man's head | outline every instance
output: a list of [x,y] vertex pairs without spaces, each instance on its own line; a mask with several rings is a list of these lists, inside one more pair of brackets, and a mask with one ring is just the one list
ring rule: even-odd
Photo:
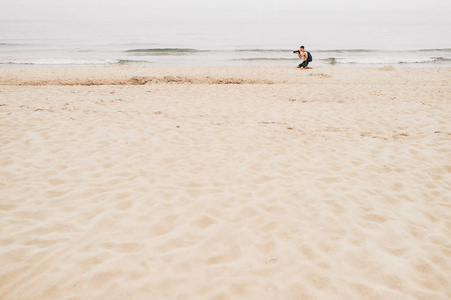
[[304,52],[305,51],[304,46],[300,46],[300,51]]

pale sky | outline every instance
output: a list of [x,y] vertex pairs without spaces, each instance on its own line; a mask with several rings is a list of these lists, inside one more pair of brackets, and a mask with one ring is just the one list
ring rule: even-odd
[[326,12],[334,14],[362,11],[385,14],[387,12],[400,12],[404,10],[404,14],[410,14],[415,17],[421,17],[422,12],[433,19],[435,13],[440,18],[451,14],[451,1],[441,0],[381,0],[375,1],[353,0],[265,0],[162,0],[158,1],[152,0],[8,0],[0,0],[0,19],[44,19],[63,20],[108,19],[128,20],[139,19],[164,19],[170,21],[195,19],[238,18],[244,19],[249,18],[283,18],[287,16],[298,17],[300,20],[308,14]]

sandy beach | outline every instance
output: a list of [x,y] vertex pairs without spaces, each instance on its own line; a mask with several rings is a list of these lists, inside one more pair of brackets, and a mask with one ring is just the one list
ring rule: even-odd
[[358,68],[334,66],[302,70],[287,66],[197,67],[104,66],[100,67],[54,67],[0,68],[0,299],[435,299],[451,299],[451,68]]

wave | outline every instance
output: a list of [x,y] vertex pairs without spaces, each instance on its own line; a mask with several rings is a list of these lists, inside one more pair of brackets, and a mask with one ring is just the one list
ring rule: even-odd
[[[388,52],[404,52],[427,51],[433,51],[431,50],[425,50],[427,49],[419,50],[390,50],[368,49],[312,49],[308,49],[309,52],[316,53],[365,53]],[[298,49],[236,49],[232,51],[239,52],[271,52],[278,53],[287,52],[291,52],[295,50],[300,50]],[[447,49],[437,49],[435,50],[442,51],[447,51]]]
[[296,61],[300,59],[296,58],[268,58],[263,57],[259,58],[243,58],[231,59],[231,61]]
[[438,62],[451,62],[451,58],[439,57],[434,57],[435,61]]
[[420,52],[451,52],[451,48],[440,48],[436,49],[422,49],[416,51]]
[[261,53],[268,52],[279,53],[292,51],[294,50],[284,49],[235,49],[234,52],[257,52]]
[[0,61],[0,64],[7,65],[106,65],[117,64],[120,60],[86,60],[66,59],[39,59],[35,60],[6,60]]
[[439,57],[422,57],[424,58],[416,57],[410,57],[412,58],[406,57],[349,57],[345,58],[333,57],[328,58],[320,59],[320,60],[332,65],[339,64],[419,64],[430,63],[451,62],[451,58]]
[[0,47],[26,47],[39,46],[43,46],[43,44],[24,43],[12,43],[0,42]]
[[328,49],[330,50],[323,49],[317,50],[313,50],[310,52],[323,53],[356,53],[354,54],[363,53],[361,54],[370,53],[410,53],[431,52],[451,52],[451,48],[438,48],[436,49],[431,49],[399,50],[394,50],[372,49]]
[[226,50],[222,49],[213,50],[215,49],[205,50],[189,48],[145,48],[143,49],[133,49],[123,51],[129,53],[133,53],[153,55],[172,55],[191,54],[200,53],[217,52],[228,53],[226,52],[247,53],[245,52],[252,53],[286,53],[291,52],[298,49],[229,49]]
[[[324,62],[331,65],[342,64],[357,64],[361,65],[384,64],[407,64],[442,63],[447,63],[451,62],[451,58],[443,57],[396,57],[374,56],[350,56],[346,57],[335,57],[321,58],[316,60]],[[292,62],[300,60],[297,58],[266,57],[265,57],[253,57],[249,58],[238,58],[230,59],[230,61],[257,62],[261,61],[262,62]]]
[[133,53],[137,55],[185,55],[197,53],[201,52],[205,52],[205,51],[189,48],[150,48],[144,49],[146,48],[142,49],[134,49],[126,50],[123,52],[129,53]]
[[71,52],[75,52],[78,53],[76,52],[83,53],[90,52],[94,52],[97,50],[91,49],[75,49],[71,50],[67,50]]
[[150,63],[149,61],[141,60],[133,60],[119,59],[118,61],[117,59],[117,64],[121,65],[136,64],[146,64]]
[[333,57],[332,58],[328,58],[322,59],[320,60],[323,61],[327,62],[332,65],[338,64],[337,63],[337,59]]
[[124,51],[130,53],[136,53],[134,52],[142,53],[140,52],[149,53],[188,53],[211,52],[277,52],[275,53],[294,51],[289,49],[261,49],[255,48],[257,49],[233,49],[229,50],[219,49],[211,49],[207,50],[203,49],[185,48],[146,48],[142,49],[132,49]]
[[107,60],[97,60],[63,59],[39,59],[35,60],[8,60],[0,61],[0,65],[124,65],[139,64],[143,65],[146,64],[150,64],[150,62],[145,60],[129,60],[125,59]]
[[337,53],[367,53],[378,52],[382,52],[382,50],[370,49],[334,49],[330,50],[313,50],[310,52],[325,53],[332,53],[330,52]]
[[[383,52],[389,52],[391,51],[372,49],[328,49],[330,50],[322,49],[311,49],[313,50],[308,49],[309,52],[320,53],[362,53]],[[291,52],[295,50],[300,50],[298,49],[236,49],[232,51],[239,52],[259,52],[266,53],[264,52],[271,53],[280,53]]]
[[[447,65],[451,64],[451,58],[445,57],[423,57],[425,58],[415,57],[410,58],[402,57],[348,57],[344,58],[336,57],[325,58],[317,59],[317,61],[331,65],[340,65],[345,64],[364,65],[409,64],[432,64]],[[153,64],[153,62],[146,60],[120,59],[91,60],[85,59],[31,59],[29,60],[0,60],[0,65],[47,65],[51,66],[64,65],[82,66],[85,65],[146,65]],[[228,61],[233,62],[256,63],[260,62],[265,63],[283,64],[297,62],[300,60],[296,58],[266,57],[251,57],[249,58],[229,58]]]

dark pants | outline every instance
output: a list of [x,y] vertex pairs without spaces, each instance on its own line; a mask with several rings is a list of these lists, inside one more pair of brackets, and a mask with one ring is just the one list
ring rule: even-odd
[[306,68],[308,66],[309,62],[307,60],[303,61],[300,65],[299,63],[299,67],[304,68]]

